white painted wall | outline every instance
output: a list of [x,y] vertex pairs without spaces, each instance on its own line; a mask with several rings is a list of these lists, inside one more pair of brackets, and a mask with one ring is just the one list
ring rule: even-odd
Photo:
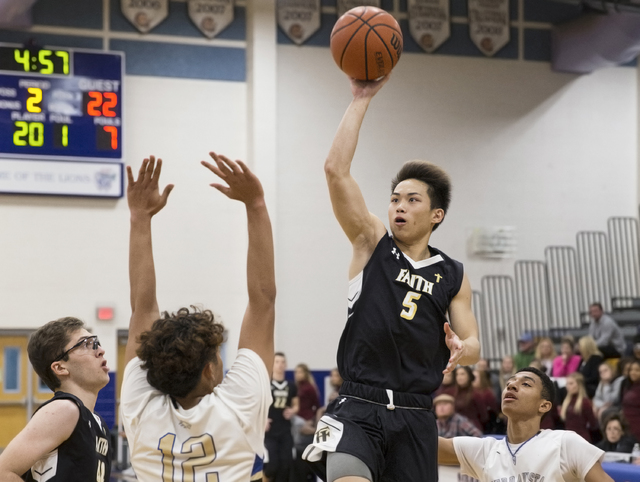
[[[128,76],[125,85],[125,161],[138,169],[143,157],[153,154],[164,159],[162,182],[176,184],[167,206],[154,220],[153,227],[158,283],[158,297],[161,310],[173,310],[188,304],[200,303],[222,315],[230,331],[232,346],[237,345],[237,325],[241,319],[246,301],[246,219],[241,204],[229,200],[208,185],[216,177],[198,164],[213,148],[236,159],[246,157],[246,85],[241,83],[134,77]],[[36,328],[47,321],[64,316],[76,316],[86,321],[101,338],[111,367],[115,369],[116,351],[115,329],[128,327],[130,313],[128,291],[128,211],[126,200],[114,201],[35,197],[0,196],[0,308],[0,328]],[[116,319],[112,322],[95,322],[95,310],[98,303],[116,307]]]
[[[635,215],[637,194],[637,81],[634,69],[612,69],[581,77],[552,73],[548,64],[525,62],[405,54],[392,78],[372,104],[364,125],[353,171],[373,212],[385,220],[390,180],[403,161],[414,158],[429,159],[446,167],[454,181],[453,203],[443,227],[433,236],[433,244],[464,262],[475,289],[484,274],[511,273],[513,261],[491,262],[470,258],[465,250],[469,229],[479,226],[510,225],[518,227],[519,258],[540,259],[547,244],[573,244],[577,230],[604,229],[610,215]],[[243,84],[127,76],[126,82],[126,161],[137,167],[144,156],[154,153],[165,158],[164,182],[176,183],[167,208],[153,222],[160,308],[172,310],[189,303],[201,303],[222,315],[231,334],[227,362],[234,357],[239,325],[246,302],[246,221],[243,208],[207,186],[212,177],[198,163],[211,148],[243,160],[248,156],[247,86]],[[333,217],[324,180],[323,163],[335,131],[350,98],[348,82],[335,66],[326,48],[279,46],[277,50],[277,155],[277,204],[270,207],[277,218],[276,233],[278,294],[276,347],[288,353],[290,365],[303,361],[315,368],[332,368],[346,310],[347,267],[351,249]],[[109,360],[115,360],[115,329],[127,327],[129,313],[127,269],[128,213],[125,201],[0,196],[0,328],[33,327],[66,314],[85,318],[103,340]],[[116,321],[103,324],[94,321],[97,304],[112,304],[116,309]]]
[[[628,68],[611,69],[581,77],[551,72],[547,63],[462,58],[405,54],[390,80],[370,106],[362,131],[353,169],[371,211],[386,221],[390,180],[405,160],[420,158],[441,164],[453,177],[453,201],[444,224],[433,237],[431,243],[464,263],[473,287],[478,290],[483,274],[513,274],[513,260],[484,261],[467,254],[467,241],[472,227],[513,225],[518,229],[518,259],[543,259],[543,249],[550,244],[574,244],[577,230],[606,229],[606,219],[613,215],[635,215],[637,166],[636,155],[637,115],[636,71]],[[326,49],[279,47],[278,95],[279,153],[279,250],[287,255],[279,263],[279,347],[287,352],[291,363],[306,361],[312,366],[332,366],[346,314],[347,270],[351,250],[331,212],[322,166],[339,121],[351,98],[347,79],[336,68]]]

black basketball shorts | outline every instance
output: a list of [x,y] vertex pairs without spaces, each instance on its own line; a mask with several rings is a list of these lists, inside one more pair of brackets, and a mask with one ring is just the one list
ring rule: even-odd
[[337,399],[330,403],[325,414],[318,423],[313,443],[306,448],[303,458],[311,462],[326,460],[325,452],[337,452],[350,454],[363,461],[371,471],[374,482],[434,482],[438,481],[437,448],[438,438],[435,417],[431,409],[431,397],[425,395],[407,394],[387,391],[346,381]]

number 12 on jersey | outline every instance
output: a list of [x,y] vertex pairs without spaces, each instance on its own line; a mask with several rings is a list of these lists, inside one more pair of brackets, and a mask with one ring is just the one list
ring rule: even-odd
[[[187,439],[177,453],[182,462],[178,462],[179,466],[175,465],[176,454],[174,446],[176,435],[169,433],[160,438],[159,442],[158,449],[162,454],[162,482],[195,482],[195,472],[197,467],[210,466],[216,458],[217,454],[212,436],[209,434],[205,434]],[[204,482],[219,482],[218,472],[206,472],[206,479],[200,479]]]

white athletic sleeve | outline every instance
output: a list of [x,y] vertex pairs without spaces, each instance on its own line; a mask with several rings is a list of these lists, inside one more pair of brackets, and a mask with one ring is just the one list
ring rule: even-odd
[[233,410],[245,432],[256,454],[262,452],[264,434],[269,408],[272,402],[270,380],[266,366],[260,357],[250,349],[240,349],[234,362],[223,381],[214,391],[214,395]]
[[572,431],[565,431],[561,445],[560,461],[562,473],[571,473],[576,479],[583,480],[594,464],[600,460],[604,453],[602,450],[589,443],[579,435]]
[[161,393],[149,384],[146,377],[147,371],[141,368],[142,361],[138,357],[134,357],[127,365],[125,369],[121,391],[121,413],[126,431],[130,428],[135,429],[138,423],[138,418],[152,395]]
[[484,465],[488,451],[490,447],[490,439],[486,439],[475,437],[460,436],[453,438],[453,446],[460,464],[460,470],[461,474],[467,475],[476,479],[481,479],[482,469]]

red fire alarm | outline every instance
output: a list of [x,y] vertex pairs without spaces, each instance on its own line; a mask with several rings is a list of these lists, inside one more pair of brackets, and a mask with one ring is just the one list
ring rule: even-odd
[[109,321],[113,320],[114,316],[114,311],[113,307],[98,307],[97,310],[97,319],[100,321]]

